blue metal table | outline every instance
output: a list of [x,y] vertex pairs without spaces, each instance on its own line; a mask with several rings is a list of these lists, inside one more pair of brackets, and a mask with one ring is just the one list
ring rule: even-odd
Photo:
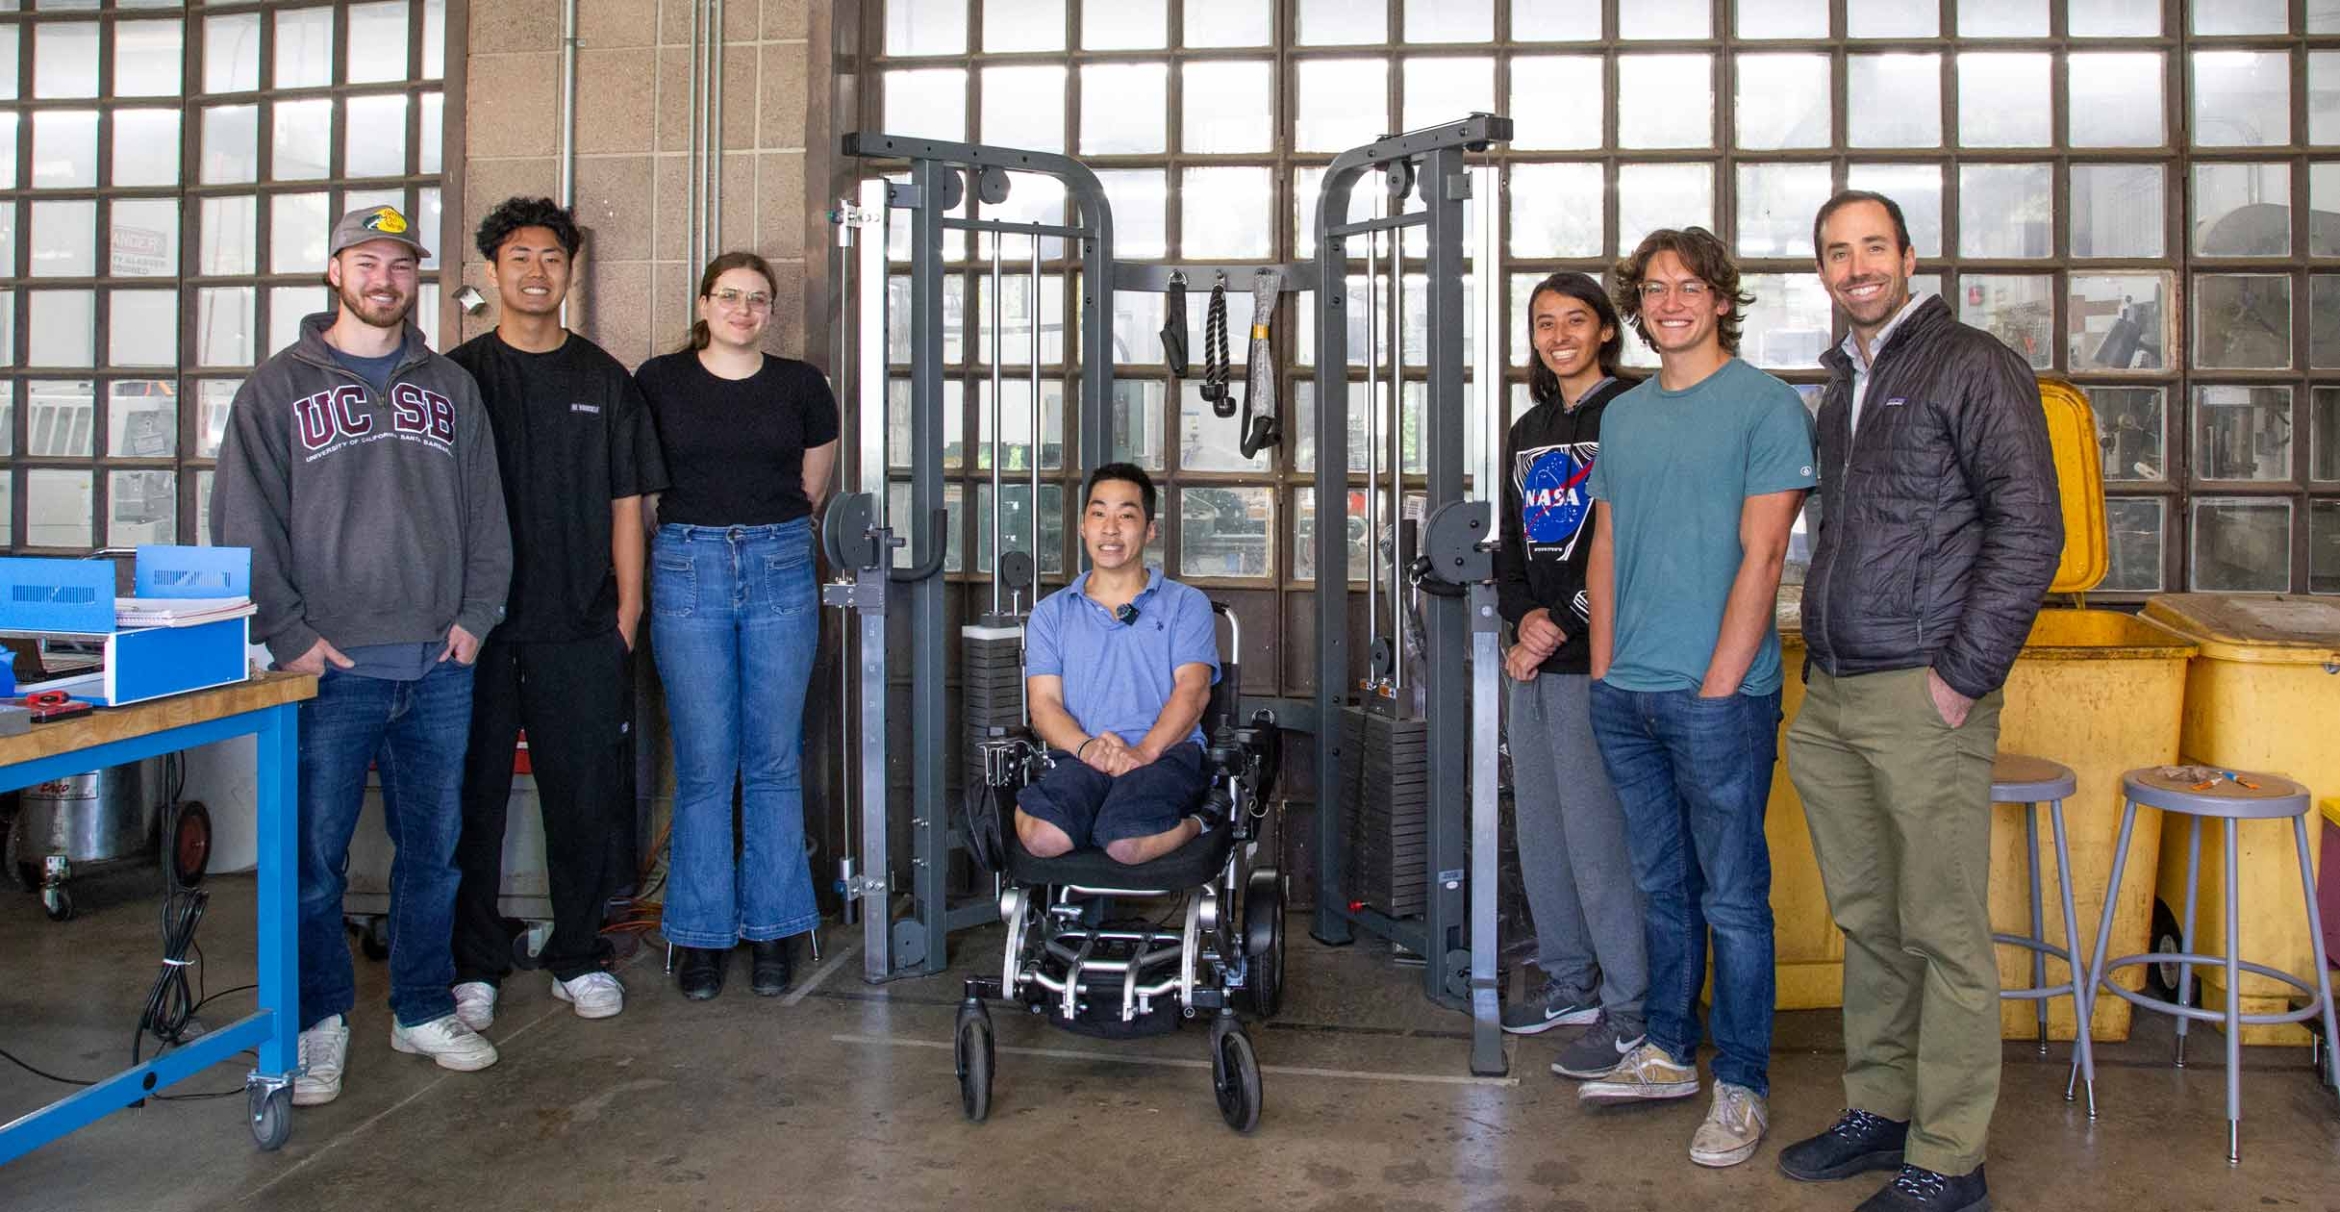
[[315,696],[314,677],[270,672],[240,684],[95,713],[75,720],[35,726],[29,735],[0,739],[0,793],[250,734],[257,747],[257,1012],[0,1126],[0,1165],[253,1047],[259,1065],[247,1080],[248,1108],[255,1139],[263,1150],[280,1147],[290,1132],[290,1085],[296,1065],[297,773],[298,702]]

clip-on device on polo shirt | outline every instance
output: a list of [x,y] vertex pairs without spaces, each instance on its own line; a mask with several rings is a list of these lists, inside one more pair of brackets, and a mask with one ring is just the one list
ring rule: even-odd
[[1134,626],[1140,614],[1139,608],[1132,602],[1123,604],[1114,608],[1113,615],[1116,620],[1125,626]]

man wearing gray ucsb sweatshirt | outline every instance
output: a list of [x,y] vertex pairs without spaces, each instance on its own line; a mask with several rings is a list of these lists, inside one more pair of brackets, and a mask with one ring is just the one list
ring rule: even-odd
[[255,631],[282,669],[319,674],[317,696],[299,707],[299,1074],[292,1102],[311,1106],[339,1095],[355,987],[342,921],[347,853],[373,764],[380,773],[384,824],[395,847],[390,910],[392,1047],[458,1070],[482,1069],[496,1060],[495,1048],[454,1014],[450,950],[462,773],[471,711],[472,668],[481,641],[502,617],[513,564],[495,446],[475,383],[461,367],[431,351],[409,318],[424,250],[395,208],[377,206],[345,215],[334,227],[326,280],[340,301],[337,311],[304,319],[299,341],[260,366],[235,396],[215,477],[211,515],[214,542],[251,548]]

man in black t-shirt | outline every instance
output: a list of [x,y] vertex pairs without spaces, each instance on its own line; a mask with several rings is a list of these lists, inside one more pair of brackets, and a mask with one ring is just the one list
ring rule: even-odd
[[642,395],[624,367],[599,347],[562,327],[560,311],[581,237],[570,213],[547,198],[511,198],[487,214],[476,239],[501,305],[497,328],[450,353],[478,382],[493,430],[511,525],[514,565],[507,614],[480,653],[464,789],[464,823],[456,857],[462,876],[454,932],[457,1013],[477,1031],[492,1023],[500,980],[512,970],[511,935],[498,905],[517,735],[525,728],[543,819],[554,930],[539,956],[556,996],[587,1018],[612,1017],[623,1009],[623,986],[606,970],[599,936],[605,898],[624,876],[611,856],[628,852],[617,841],[631,826],[631,804],[623,802],[629,662],[643,608],[644,533],[640,498],[667,487],[665,466]]

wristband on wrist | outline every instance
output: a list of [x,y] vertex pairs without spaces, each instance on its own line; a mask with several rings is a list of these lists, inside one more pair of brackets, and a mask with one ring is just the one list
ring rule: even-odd
[[1075,761],[1082,760],[1087,746],[1094,743],[1098,738],[1095,736],[1091,736],[1075,749]]

